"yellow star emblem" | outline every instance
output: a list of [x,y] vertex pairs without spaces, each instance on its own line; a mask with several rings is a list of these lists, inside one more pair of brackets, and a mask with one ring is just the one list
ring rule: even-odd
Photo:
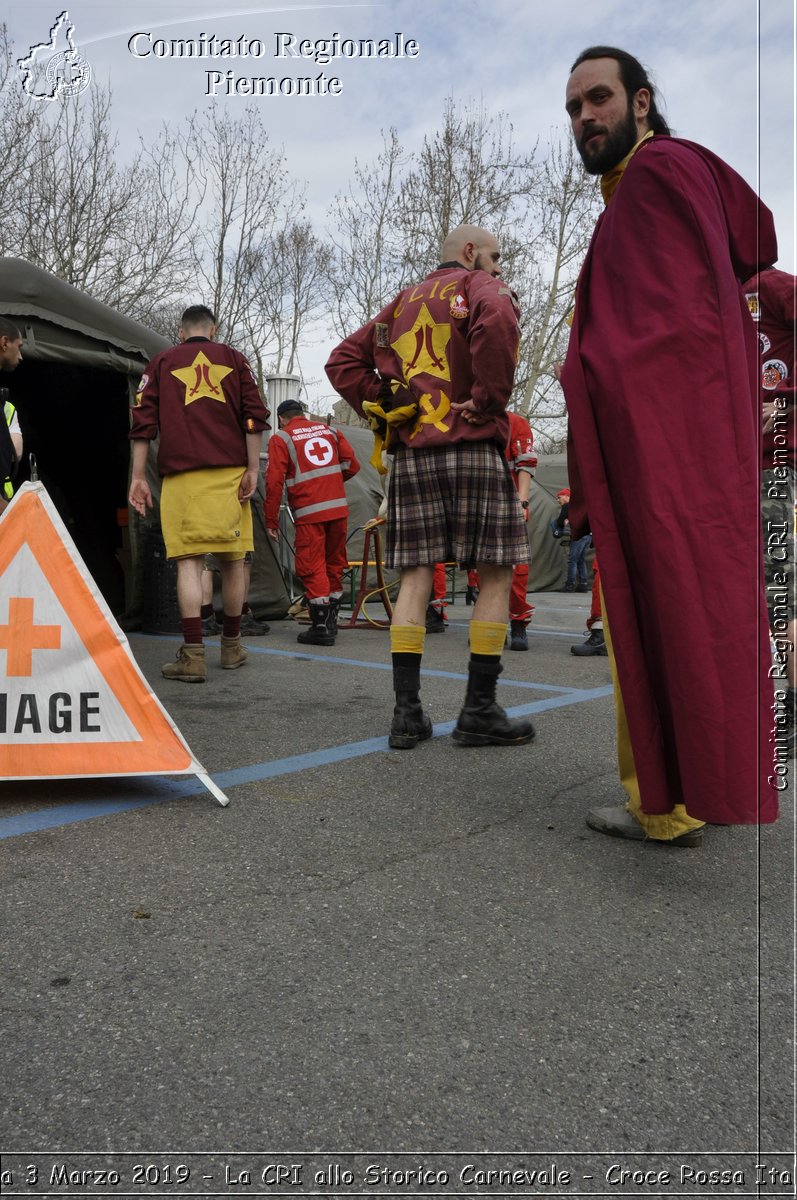
[[189,366],[170,371],[186,387],[185,406],[200,398],[206,397],[227,403],[220,382],[231,373],[233,368],[214,363],[201,350]]
[[437,379],[450,381],[450,372],[446,352],[447,345],[450,338],[450,327],[448,323],[438,324],[434,321],[426,305],[422,304],[412,327],[391,343],[400,361],[406,384],[415,376],[422,373]]

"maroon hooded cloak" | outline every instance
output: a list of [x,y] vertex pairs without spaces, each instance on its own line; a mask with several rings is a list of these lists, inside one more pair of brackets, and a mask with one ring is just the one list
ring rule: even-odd
[[757,339],[739,282],[778,256],[772,216],[745,182],[721,160],[698,145],[669,137],[654,137],[636,151],[597,226],[578,283],[574,324],[562,378],[569,418],[570,521],[576,535],[591,528],[601,565],[602,586],[644,813],[666,813],[681,801],[692,818],[717,823],[771,822],[778,816],[771,744],[774,726],[769,637],[761,574],[759,365]]

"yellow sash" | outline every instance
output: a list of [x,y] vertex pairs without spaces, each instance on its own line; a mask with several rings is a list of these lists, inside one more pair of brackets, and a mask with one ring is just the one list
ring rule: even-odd
[[405,424],[415,418],[419,411],[417,402],[385,410],[381,402],[363,402],[363,411],[374,434],[374,449],[369,463],[382,475],[388,472],[382,461],[382,452],[387,451],[390,445],[393,429]]

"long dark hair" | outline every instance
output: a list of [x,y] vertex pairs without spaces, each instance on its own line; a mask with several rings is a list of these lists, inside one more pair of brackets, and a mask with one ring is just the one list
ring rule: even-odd
[[571,73],[584,61],[610,57],[618,62],[621,79],[630,103],[637,91],[643,88],[650,92],[650,106],[648,114],[648,120],[650,127],[655,134],[671,135],[671,129],[657,107],[657,95],[656,90],[645,69],[637,59],[626,51],[611,46],[594,46],[586,49],[579,55],[571,68]]

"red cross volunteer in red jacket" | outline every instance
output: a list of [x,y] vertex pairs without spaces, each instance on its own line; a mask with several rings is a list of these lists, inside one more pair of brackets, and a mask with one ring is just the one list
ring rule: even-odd
[[297,641],[306,644],[333,645],[337,629],[337,614],[342,594],[343,573],[348,565],[346,546],[349,510],[343,483],[358,473],[360,465],[345,435],[316,419],[306,417],[300,401],[288,400],[277,408],[279,428],[270,438],[264,510],[267,532],[274,541],[279,539],[279,510],[284,488],[287,484],[288,500],[294,516],[296,571],[302,581],[310,608],[311,628],[297,636]]

